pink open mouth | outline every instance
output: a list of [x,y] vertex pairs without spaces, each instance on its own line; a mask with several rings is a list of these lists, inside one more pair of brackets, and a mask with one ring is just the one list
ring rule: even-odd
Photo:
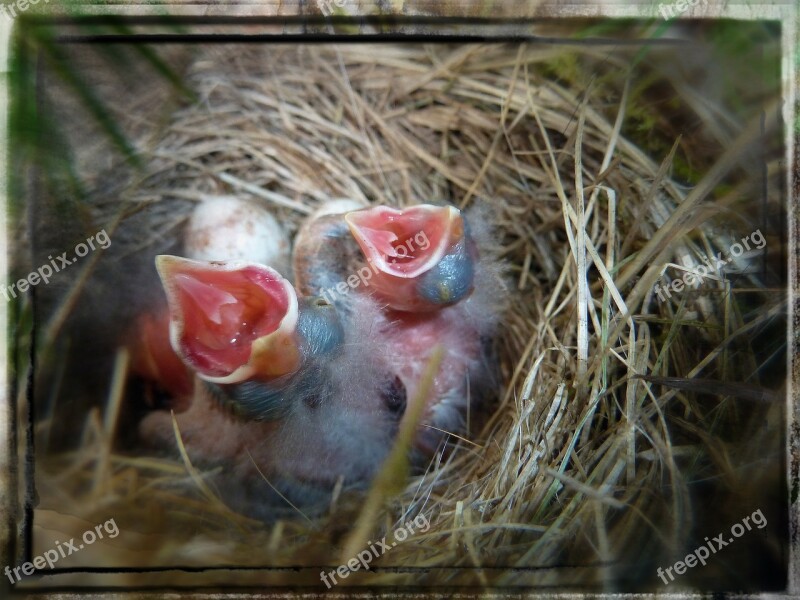
[[266,266],[235,261],[206,263],[172,256],[158,256],[157,267],[167,294],[171,320],[171,341],[177,354],[204,379],[219,383],[233,383],[252,378],[270,379],[293,371],[299,366],[300,356],[294,336],[298,309],[297,298],[293,288],[280,274]]
[[415,278],[434,267],[448,251],[464,234],[462,218],[458,210],[452,207],[439,207],[428,205],[421,205],[401,210],[383,206],[348,213],[345,217],[352,233],[368,260],[385,273],[400,278]]

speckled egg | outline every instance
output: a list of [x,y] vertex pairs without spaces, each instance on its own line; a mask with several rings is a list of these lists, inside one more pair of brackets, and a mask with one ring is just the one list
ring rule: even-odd
[[290,255],[290,244],[288,236],[281,225],[264,206],[232,196],[209,196],[200,201],[189,218],[185,236],[185,252],[187,257],[196,260],[216,261],[243,260],[268,265],[283,275],[289,275]]

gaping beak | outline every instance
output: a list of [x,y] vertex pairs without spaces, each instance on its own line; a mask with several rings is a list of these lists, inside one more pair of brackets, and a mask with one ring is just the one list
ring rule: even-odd
[[451,206],[420,205],[401,210],[383,206],[351,212],[345,215],[346,222],[375,274],[370,290],[391,308],[404,311],[428,311],[453,304],[469,295],[473,287],[476,252],[466,230],[463,218],[459,210]]
[[166,255],[156,257],[156,266],[166,292],[170,314],[170,341],[178,356],[203,379],[213,383],[230,384],[251,380],[269,381],[295,372],[300,368],[302,357],[296,330],[298,321],[298,301],[294,288],[277,271],[262,265],[240,261],[204,262]]

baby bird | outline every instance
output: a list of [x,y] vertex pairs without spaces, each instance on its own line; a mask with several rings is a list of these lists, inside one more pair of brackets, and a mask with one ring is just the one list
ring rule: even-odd
[[420,465],[435,452],[450,433],[464,433],[468,411],[476,407],[495,383],[492,341],[506,303],[506,289],[496,260],[491,254],[486,233],[476,240],[460,211],[450,206],[419,205],[402,210],[386,207],[377,207],[343,213],[328,209],[308,220],[298,234],[294,255],[295,278],[307,292],[329,295],[340,312],[352,313],[354,301],[365,296],[373,297],[382,306],[379,316],[372,325],[373,341],[382,350],[373,357],[380,369],[393,374],[409,400],[416,396],[418,383],[436,345],[441,344],[446,352],[427,400],[423,419],[415,440],[416,460]]
[[[425,403],[423,419],[414,442],[414,463],[421,468],[452,433],[463,433],[468,410],[484,398],[495,377],[491,349],[505,293],[500,274],[457,208],[426,205],[400,210],[383,207],[367,209],[351,201],[336,201],[323,207],[303,224],[296,238],[293,258],[294,284],[269,265],[261,243],[255,260],[247,258],[247,245],[238,243],[235,260],[204,255],[201,261],[166,255],[155,260],[168,299],[163,310],[145,317],[133,355],[135,370],[181,399],[173,404],[180,437],[193,463],[205,468],[224,467],[213,479],[225,501],[238,510],[268,520],[295,506],[313,512],[325,507],[336,484],[348,489],[366,486],[386,458],[435,345],[442,344],[446,353]],[[177,448],[171,413],[159,409],[146,416],[139,427],[143,438],[159,448]],[[221,230],[210,227],[199,238],[204,248],[221,247],[214,238]]]
[[[282,515],[297,506],[310,513],[325,507],[336,484],[346,489],[366,485],[390,449],[405,408],[405,393],[387,372],[368,368],[377,349],[371,342],[370,324],[379,318],[377,306],[368,296],[355,301],[356,313],[365,319],[346,320],[328,303],[309,294],[298,294],[293,284],[265,262],[282,263],[283,245],[274,243],[274,219],[260,208],[227,197],[200,203],[192,215],[184,237],[184,252],[200,261],[173,256],[158,256],[155,263],[166,294],[165,302],[139,318],[131,352],[134,372],[168,392],[182,442],[192,463],[202,469],[224,468],[212,478],[222,498],[238,511],[268,520]],[[177,454],[177,442],[170,412],[153,409],[138,426],[142,440],[160,450]],[[225,226],[218,211],[243,217]],[[231,228],[238,237],[235,243],[230,240]]]
[[[362,486],[371,479],[391,447],[406,401],[382,372],[364,368],[372,363],[368,332],[360,322],[343,322],[331,305],[314,298],[298,298],[293,286],[270,267],[241,261],[204,262],[163,255],[156,259],[170,306],[170,339],[179,357],[199,378],[191,404],[176,417],[182,441],[192,461],[201,466],[225,465],[216,480],[223,498],[239,510],[263,518],[273,518],[290,504],[313,511],[324,507],[332,489],[339,482],[346,488]],[[157,410],[144,419],[141,428],[143,436],[161,446],[175,444],[171,415]],[[369,315],[376,307],[367,297],[356,302],[359,315]]]
[[[187,258],[206,261],[243,260],[269,265],[283,275],[288,274],[290,258],[288,237],[281,226],[265,207],[233,196],[203,196],[190,213],[182,238],[182,249]],[[134,373],[166,393],[173,408],[185,407],[194,389],[192,372],[181,360],[172,347],[169,336],[170,322],[167,304],[164,298],[151,304],[149,311],[139,315],[126,337],[131,347],[132,364],[131,369]]]

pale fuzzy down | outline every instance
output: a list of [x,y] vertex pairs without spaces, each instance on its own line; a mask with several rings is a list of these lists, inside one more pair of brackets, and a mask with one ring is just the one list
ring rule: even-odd
[[[181,437],[191,461],[199,470],[210,470],[222,464],[223,468],[213,479],[224,500],[237,509],[260,518],[273,518],[293,509],[273,491],[272,485],[292,503],[310,511],[324,509],[330,497],[330,492],[340,479],[345,489],[362,487],[371,479],[392,446],[402,414],[394,403],[382,401],[391,382],[380,358],[385,350],[380,340],[374,340],[373,326],[381,321],[377,307],[367,297],[356,301],[359,314],[364,317],[346,327],[345,345],[349,350],[317,364],[313,380],[292,394],[286,414],[282,419],[260,421],[237,416],[202,384],[195,386],[196,391],[186,410],[175,415]],[[177,449],[170,412],[154,410],[140,424],[141,437],[154,447]]]

